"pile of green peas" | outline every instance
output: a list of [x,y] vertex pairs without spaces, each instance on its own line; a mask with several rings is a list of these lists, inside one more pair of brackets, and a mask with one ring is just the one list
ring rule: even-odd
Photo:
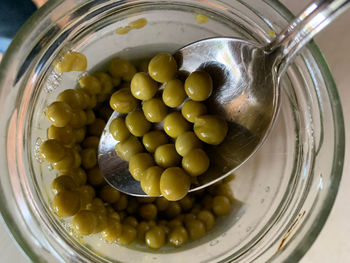
[[[192,182],[196,181],[196,177],[205,173],[210,165],[210,160],[203,148],[203,142],[212,145],[219,145],[225,139],[228,129],[226,121],[218,116],[208,114],[204,101],[208,99],[212,93],[213,83],[209,74],[204,71],[196,71],[191,73],[184,82],[176,78],[178,68],[175,60],[171,54],[157,54],[150,61],[146,72],[137,72],[131,63],[114,72],[120,77],[127,76],[126,80],[131,80],[130,87],[121,89],[113,93],[110,99],[110,107],[117,112],[127,114],[125,118],[119,117],[113,120],[108,129],[117,142],[115,148],[117,155],[129,163],[129,171],[135,180],[139,181],[144,192],[150,196],[157,196],[162,195],[170,201],[176,201],[185,197],[189,190]],[[159,130],[152,129],[153,125],[162,122],[163,129]],[[165,86],[160,92],[160,85]]]
[[[128,103],[119,103],[120,107],[131,107],[129,101],[131,90],[131,82],[137,73],[136,67],[128,61],[117,58],[111,61],[107,72],[99,72],[80,78],[78,87],[74,89],[67,89],[60,93],[55,101],[48,106],[45,113],[47,118],[51,125],[47,132],[48,139],[41,143],[39,152],[42,160],[48,162],[57,173],[51,184],[51,190],[53,194],[52,209],[60,218],[72,218],[71,225],[76,234],[83,236],[98,234],[108,242],[128,245],[134,242],[144,244],[153,249],[158,249],[167,244],[178,247],[191,240],[198,239],[213,228],[216,218],[228,214],[234,201],[231,190],[226,180],[199,192],[187,194],[179,200],[173,201],[160,197],[137,198],[121,193],[106,183],[98,166],[97,159],[97,150],[101,134],[112,112],[110,105],[113,95],[117,92],[126,94],[125,98]],[[185,156],[192,144],[199,147],[201,143],[198,139],[193,141],[194,133],[187,130],[181,135],[186,143],[168,144],[169,139],[162,130],[146,131],[142,138],[142,145],[136,135],[132,135],[131,129],[127,128],[133,120],[118,119],[113,122],[118,128],[114,130],[113,136],[120,142],[133,144],[138,141],[141,150],[137,153],[128,153],[119,146],[124,158],[129,160],[130,170],[135,178],[140,178],[144,175],[143,170],[147,167],[150,183],[141,180],[143,187],[152,196],[160,195],[153,186],[152,179],[157,183],[157,176],[165,172],[161,166],[154,165],[154,158],[150,153],[156,154],[157,148],[159,156],[164,151],[169,152],[168,146],[175,155],[180,153]],[[143,72],[148,70],[144,68],[145,63],[140,63],[138,71]],[[173,178],[166,183],[178,184],[178,178]],[[170,162],[173,157],[169,158],[158,158],[165,163]],[[181,169],[181,173],[187,173],[180,167],[169,167],[176,170]],[[140,115],[140,111],[133,111],[135,115]],[[170,170],[171,175],[177,174],[178,170],[174,172]],[[74,64],[68,66],[74,69]],[[140,129],[136,127],[136,132]]]

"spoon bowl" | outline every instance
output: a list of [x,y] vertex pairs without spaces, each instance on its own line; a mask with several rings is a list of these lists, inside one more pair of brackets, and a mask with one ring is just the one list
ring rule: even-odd
[[[183,80],[192,72],[198,70],[206,71],[212,76],[214,89],[213,93],[206,103],[211,113],[217,114],[225,118],[228,124],[228,133],[224,141],[219,146],[206,146],[206,151],[210,159],[210,167],[206,173],[198,177],[198,181],[191,186],[190,192],[198,190],[215,183],[227,176],[250,158],[264,142],[276,119],[280,102],[280,79],[299,50],[305,45],[320,31],[350,6],[350,0],[318,0],[313,2],[284,30],[272,41],[266,45],[235,38],[221,37],[201,40],[183,47],[173,54],[177,62],[179,73],[177,77]],[[128,163],[118,157],[114,149],[116,142],[109,132],[109,126],[112,120],[122,114],[114,112],[110,118],[101,137],[98,152],[98,160],[101,171],[107,182],[120,191],[135,196],[147,196],[143,191],[139,182],[132,177],[128,170]]]
[[[246,161],[261,145],[274,121],[278,107],[279,92],[275,74],[271,70],[264,72],[269,68],[264,65],[266,56],[263,47],[257,44],[240,39],[230,38],[212,38],[198,41],[182,48],[173,54],[179,68],[178,78],[185,79],[192,71],[201,70],[208,72],[213,80],[213,93],[206,103],[210,112],[224,117],[229,125],[228,133],[224,141],[218,146],[206,146],[206,151],[211,161],[210,169],[204,174],[198,177],[198,184],[192,185],[191,191],[199,190],[224,178]],[[128,170],[128,163],[116,155],[115,148],[116,141],[109,132],[109,126],[112,120],[124,114],[114,112],[107,123],[100,140],[98,158],[101,171],[108,183],[122,192],[137,196],[147,196],[143,191],[139,182],[132,177]],[[198,52],[199,49],[206,52]]]

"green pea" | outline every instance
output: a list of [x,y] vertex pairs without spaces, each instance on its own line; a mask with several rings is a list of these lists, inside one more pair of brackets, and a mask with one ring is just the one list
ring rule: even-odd
[[177,153],[181,155],[182,156],[186,156],[192,149],[196,148],[200,148],[202,147],[202,143],[201,142],[192,131],[187,131],[189,132],[185,132],[179,136],[177,138],[175,142],[175,146]]
[[165,104],[166,105],[173,108],[180,106],[184,101],[186,98],[186,93],[185,93],[183,84],[180,80],[176,79],[173,79],[166,83],[162,94],[162,98]]
[[156,205],[152,204],[154,203],[148,203],[150,204],[145,204],[141,205],[139,211],[139,215],[145,220],[153,220],[157,217],[157,213],[158,213]]
[[100,196],[102,200],[106,202],[111,204],[116,202],[119,200],[120,196],[120,192],[111,186],[110,185],[106,185],[104,186],[103,186],[100,192]]
[[130,133],[127,127],[126,126],[124,118],[120,117],[119,117],[115,119],[110,123],[109,130],[114,139],[118,141],[123,141],[129,137],[130,135]]
[[144,114],[147,120],[154,123],[155,122],[161,122],[167,115],[167,108],[161,99],[157,98],[153,98],[149,100],[148,100],[143,103],[142,108]]
[[95,77],[90,75],[88,75],[81,77],[79,80],[79,84],[81,88],[89,94],[94,95],[95,95],[101,92],[102,88],[102,86],[99,80]]
[[126,195],[124,194],[120,194],[120,196],[119,200],[115,203],[113,204],[113,208],[117,211],[121,211],[125,210],[128,206],[128,199]]
[[97,165],[97,153],[96,149],[90,148],[85,148],[87,149],[83,149],[81,153],[82,161],[82,165],[84,169],[90,169]]
[[49,105],[46,111],[46,116],[47,118],[53,126],[60,127],[64,127],[70,123],[73,113],[73,111],[71,107],[67,103],[59,101],[56,101]]
[[73,143],[74,143],[74,136],[72,127],[69,125],[68,125],[64,127],[58,127],[51,125],[48,130],[48,139],[54,139],[58,141],[64,145],[69,145]]
[[97,103],[97,99],[96,95],[89,95],[89,100],[88,100],[86,108],[89,109],[94,109],[96,107]]
[[142,140],[145,147],[148,152],[153,153],[154,153],[157,148],[161,145],[167,144],[168,142],[168,138],[166,134],[162,131],[156,130],[148,132],[144,135]]
[[73,89],[67,89],[60,93],[57,98],[57,101],[65,102],[66,103],[74,110],[76,110],[83,109],[85,105],[84,96],[84,95],[77,90]]
[[107,226],[101,233],[101,237],[108,242],[114,242],[118,240],[119,237],[120,239],[122,232],[122,226],[120,222],[114,218],[109,217],[107,222]]
[[108,217],[112,218],[118,221],[119,223],[121,219],[119,213],[115,211],[113,207],[107,207],[107,209]]
[[80,196],[81,204],[81,208],[86,208],[88,204],[90,204],[96,195],[95,190],[91,185],[87,185],[87,184],[79,187],[78,190]]
[[117,242],[122,245],[127,245],[133,242],[136,238],[137,232],[135,228],[136,227],[131,226],[127,224],[123,224],[122,227],[122,231],[121,235],[117,238]]
[[234,203],[234,198],[232,190],[229,184],[225,183],[219,183],[221,184],[217,184],[215,194],[217,195],[221,195],[227,197],[229,199],[230,203]]
[[64,173],[65,175],[69,175],[74,181],[78,186],[84,185],[85,184],[87,180],[87,176],[85,170],[81,168],[76,168]]
[[103,184],[105,181],[103,176],[98,166],[96,166],[89,170],[88,169],[87,175],[87,179],[90,185],[94,186],[98,186]]
[[64,157],[64,158],[57,162],[52,163],[53,168],[58,171],[63,172],[65,172],[75,168],[75,156],[73,150],[69,149],[66,149],[66,153]]
[[69,52],[65,54],[64,54],[63,58],[55,64],[55,70],[56,70],[60,73],[68,72],[73,71],[85,71],[87,66],[87,59],[85,55],[81,53],[77,52]]
[[149,220],[151,221],[147,221],[148,225],[151,227],[156,226],[157,225],[155,221],[156,220]]
[[110,107],[115,111],[121,113],[128,113],[135,110],[137,108],[138,104],[137,100],[131,93],[130,89],[124,88],[121,89],[113,93],[110,99]]
[[64,190],[73,190],[77,189],[77,186],[73,179],[69,176],[65,175],[62,175],[57,177],[52,181],[51,185],[51,189],[54,194],[56,194],[61,191]]
[[80,210],[73,218],[72,222],[72,226],[75,232],[79,235],[86,236],[94,233],[98,223],[98,218],[95,212],[87,210]]
[[181,110],[183,117],[188,121],[192,123],[194,123],[196,118],[203,115],[207,113],[207,110],[206,105],[200,102],[189,100],[187,100],[182,107]]
[[137,213],[139,209],[139,204],[138,200],[134,198],[130,198],[128,201],[128,208],[127,206],[126,211],[129,215],[133,215]]
[[215,218],[214,216],[210,211],[206,210],[202,210],[202,211],[198,213],[197,218],[203,222],[204,222],[205,226],[206,226],[206,230],[208,231],[213,228],[215,222]]
[[164,168],[172,167],[173,166],[177,166],[181,160],[180,156],[176,151],[174,144],[166,144],[159,146],[156,150],[154,156],[155,162],[160,166]]
[[160,191],[160,187],[159,182],[160,184],[160,178],[163,171],[162,167],[157,166],[154,166],[147,168],[144,173],[144,176],[142,176],[141,181],[141,187],[146,194],[150,196],[158,196],[161,194]]
[[107,215],[107,210],[105,206],[105,203],[101,200],[103,199],[98,198],[94,198],[90,204],[89,204],[87,208],[88,210],[96,212],[98,214],[103,214]]
[[97,226],[95,230],[95,233],[98,233],[102,231],[107,228],[108,220],[106,209],[107,208],[103,207],[104,209],[100,211],[96,211],[97,216],[98,218],[98,222]]
[[209,158],[206,153],[202,149],[198,148],[194,149],[192,149],[188,154],[183,157],[182,162],[182,166],[187,173],[192,176],[197,176],[202,174],[209,168],[209,164],[210,164]]
[[213,145],[217,145],[221,143],[225,138],[227,134],[228,130],[227,122],[223,119],[218,116],[214,115],[202,115],[204,116],[197,117],[194,124],[194,131],[197,137],[204,142]]
[[170,244],[175,247],[179,247],[183,245],[188,239],[188,233],[186,229],[183,226],[179,225],[180,226],[175,226],[170,232],[168,238]]
[[168,227],[169,225],[170,229],[173,229],[178,226],[183,226],[182,220],[178,219],[173,219],[168,222]]
[[121,158],[126,161],[130,161],[130,158],[134,155],[143,151],[143,149],[142,145],[138,139],[134,136],[131,135],[125,140],[116,144],[115,148],[117,155]]
[[83,148],[79,145],[81,144],[75,144],[70,147],[72,150],[78,151],[76,152],[80,153],[82,149]]
[[200,220],[196,219],[191,219],[193,220],[188,220],[186,223],[186,227],[189,233],[189,236],[194,240],[198,239],[204,236],[206,232],[206,228],[204,223]]
[[153,157],[153,156],[148,153],[137,153],[130,158],[129,165],[129,171],[131,175],[132,175],[134,179],[140,181],[143,177],[146,170],[148,168],[154,165],[155,163]]
[[87,125],[91,125],[96,119],[96,118],[95,114],[93,110],[89,109],[90,110],[86,110],[86,118],[87,116],[86,123]]
[[121,78],[125,81],[126,81],[130,82],[135,74],[136,74],[136,68],[128,61],[124,60],[120,58],[116,58],[112,60],[111,61],[109,65],[109,73],[115,78]]
[[73,128],[81,128],[85,126],[87,122],[87,116],[84,110],[77,110],[72,112],[72,117],[69,123]]
[[96,72],[94,75],[99,81],[101,85],[101,94],[110,94],[113,89],[113,85],[112,78],[107,73],[103,72]]
[[183,199],[179,200],[179,202],[181,206],[182,210],[186,212],[191,210],[193,206],[195,200],[191,197],[188,195],[186,195]]
[[202,209],[201,204],[197,203],[199,204],[194,204],[194,205],[190,212],[193,214],[198,214]]
[[177,112],[173,112],[165,116],[163,128],[164,126],[164,130],[171,138],[176,138],[191,128],[189,123],[182,117],[181,113]]
[[174,202],[170,200],[169,199],[169,203],[165,211],[165,214],[167,218],[172,219],[177,217],[180,216],[182,210],[180,204],[178,202]]
[[169,54],[163,53],[165,54],[159,54],[152,58],[148,66],[148,72],[151,77],[156,81],[161,83],[169,81],[174,78],[177,71],[177,64],[173,56]]
[[84,126],[80,128],[73,129],[73,133],[75,141],[75,143],[80,143],[85,139],[86,133],[86,127]]
[[156,93],[158,89],[158,85],[156,81],[154,81],[147,73],[141,72],[137,72],[133,77],[130,84],[131,92],[134,97],[140,100],[148,100],[152,98]]
[[130,133],[137,137],[141,137],[149,131],[151,127],[151,123],[145,118],[145,116],[142,111],[134,111],[129,113],[125,119],[125,123]]
[[145,234],[150,228],[149,224],[147,222],[143,221],[139,223],[136,229],[137,231],[137,240],[142,243],[146,242],[145,241]]
[[[162,228],[165,234],[166,237],[169,233],[170,231],[170,229],[167,225],[168,221],[167,223],[167,220],[160,220],[159,222],[158,220],[159,227]],[[164,222],[164,224],[161,223]]]
[[52,163],[57,162],[61,160],[65,157],[66,153],[66,149],[62,145],[60,142],[54,139],[50,139],[45,141],[40,145],[40,155],[43,160]]
[[218,195],[220,196],[215,196],[213,200],[213,210],[216,215],[219,216],[227,215],[230,211],[230,202],[228,198],[224,196],[222,196]]
[[[155,201],[158,211],[164,211],[168,208],[169,202],[168,200],[163,197],[156,198],[156,201]],[[161,170],[161,174],[163,171],[164,170]],[[160,189],[159,191],[159,196],[160,194]],[[158,183],[159,185],[159,180]]]
[[188,214],[184,214],[184,216],[183,221],[185,225],[190,221],[195,219],[197,218],[196,214],[192,213],[186,213]]
[[138,220],[133,216],[129,216],[125,218],[124,218],[122,222],[123,224],[132,226],[132,227],[136,228],[138,224]]
[[207,99],[208,99],[211,94],[213,89],[213,85],[211,77],[207,72],[203,71],[196,71],[191,73],[185,82],[185,91],[188,97],[189,97],[194,101],[203,101]]
[[79,152],[73,149],[72,149],[74,157],[73,160],[74,158],[73,168],[79,168],[81,164],[81,160],[82,162],[81,156]]
[[160,190],[163,196],[167,199],[171,201],[176,201],[182,199],[188,192],[190,188],[190,184],[191,184],[188,174],[182,169],[178,167],[170,167],[172,168],[168,168],[162,173],[160,181]]
[[164,231],[161,227],[157,226],[153,226],[155,227],[151,227],[150,230],[147,231],[145,235],[145,241],[147,245],[151,248],[155,249],[159,249],[161,247],[165,244],[165,235]]
[[79,211],[80,207],[80,200],[79,193],[74,191],[67,190],[63,190],[54,196],[52,203],[52,207],[54,211],[58,216],[63,218],[70,217],[74,215]]
[[83,99],[81,102],[79,101],[80,102],[76,104],[80,105],[78,104],[81,103],[80,106],[81,107],[76,109],[91,109],[91,106],[94,107],[92,99],[90,99],[94,96],[88,94],[87,92],[80,88],[76,88],[78,89],[75,89],[75,92],[79,94]]

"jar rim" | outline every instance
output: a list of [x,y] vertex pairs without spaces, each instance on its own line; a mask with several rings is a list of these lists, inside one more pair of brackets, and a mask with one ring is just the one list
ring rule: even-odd
[[[343,115],[340,103],[333,103],[331,106],[335,129],[334,134],[335,146],[332,171],[333,177],[331,188],[336,190],[327,192],[327,197],[324,202],[317,218],[318,223],[313,226],[294,250],[293,255],[289,255],[288,259],[299,260],[307,251],[317,237],[327,219],[335,200],[341,177],[343,167],[343,163],[345,151],[345,135]],[[11,67],[16,53],[33,38],[34,31],[37,30],[38,22],[44,20],[50,12],[63,3],[64,0],[58,1],[50,1],[46,4],[33,15],[20,30],[13,40],[0,65],[0,87],[4,86],[5,75]],[[336,86],[327,64],[320,50],[314,42],[308,44],[307,49],[311,52],[312,56],[320,67],[319,68],[326,84],[328,95],[331,101],[340,101]],[[21,235],[20,230],[17,225],[13,224],[13,220],[11,216],[7,211],[9,209],[4,201],[6,199],[0,199],[0,210],[4,222],[12,234],[18,244],[33,261],[39,262],[37,254]],[[281,3],[276,0],[267,0],[267,4],[273,8],[285,19],[289,21],[293,18],[292,13]],[[2,94],[4,91],[2,88],[1,93],[0,101],[2,101]],[[1,189],[4,186],[0,185]]]

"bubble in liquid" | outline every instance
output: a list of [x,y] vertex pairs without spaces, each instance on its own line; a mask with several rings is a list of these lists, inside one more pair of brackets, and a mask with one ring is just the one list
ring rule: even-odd
[[43,161],[40,156],[40,146],[42,143],[42,139],[38,137],[36,140],[34,147],[34,159],[40,163],[44,162]]
[[47,79],[44,87],[44,91],[49,94],[53,92],[55,89],[59,87],[62,78],[60,73],[59,75],[56,71],[55,73],[50,74]]
[[212,241],[208,244],[211,246],[217,246],[215,245],[219,244],[219,239],[218,241],[217,239]]
[[53,171],[54,169],[52,165],[50,164],[48,164],[48,169],[49,171]]

